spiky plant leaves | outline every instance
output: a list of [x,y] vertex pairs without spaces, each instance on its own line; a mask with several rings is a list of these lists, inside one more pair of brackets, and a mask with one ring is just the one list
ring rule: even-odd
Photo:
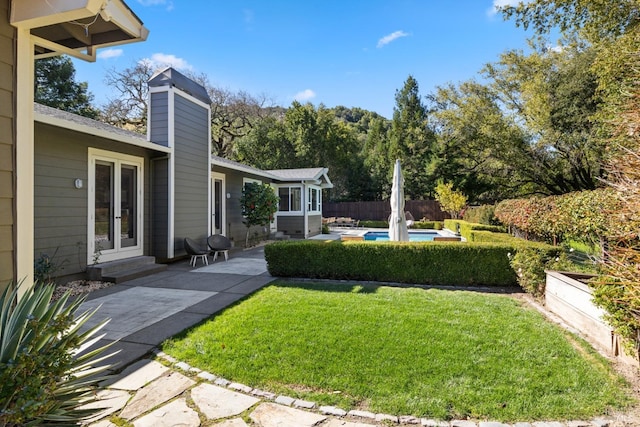
[[[112,366],[102,363],[114,353],[103,355],[109,345],[90,350],[104,335],[96,335],[107,324],[106,320],[91,328],[82,328],[97,309],[76,314],[85,298],[69,301],[69,294],[65,294],[57,301],[51,302],[54,285],[27,286],[20,284],[7,287],[0,297],[0,425],[75,425],[96,415],[103,408],[87,407],[88,403],[95,401],[99,383],[109,376],[102,375]],[[24,291],[19,298],[19,291]]]

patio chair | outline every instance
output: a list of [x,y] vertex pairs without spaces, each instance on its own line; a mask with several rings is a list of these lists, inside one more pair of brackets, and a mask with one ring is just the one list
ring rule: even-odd
[[208,237],[207,242],[209,247],[213,253],[213,261],[215,262],[219,253],[223,253],[226,261],[228,261],[228,253],[231,246],[231,241],[227,237],[220,234],[215,234]]
[[188,255],[191,255],[190,265],[194,267],[196,266],[198,258],[203,259],[203,264],[208,265],[208,258],[209,250],[200,246],[193,239],[186,237],[188,238],[184,238],[184,248]]

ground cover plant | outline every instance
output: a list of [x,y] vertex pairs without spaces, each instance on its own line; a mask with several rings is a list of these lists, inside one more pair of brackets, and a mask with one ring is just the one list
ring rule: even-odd
[[378,412],[448,419],[467,417],[508,422],[550,419],[587,419],[631,404],[626,385],[587,344],[546,321],[537,311],[524,307],[520,301],[507,295],[426,289],[327,283],[298,283],[278,281],[200,325],[166,341],[162,347],[165,352],[196,367],[251,386],[346,409],[358,408]]

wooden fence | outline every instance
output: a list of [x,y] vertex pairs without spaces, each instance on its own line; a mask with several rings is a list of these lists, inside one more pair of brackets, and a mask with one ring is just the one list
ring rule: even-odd
[[[340,203],[327,202],[323,203],[322,212],[323,217],[349,217],[360,220],[387,220],[391,213],[391,209],[389,201],[362,201],[360,202],[338,202]],[[423,218],[431,220],[441,221],[451,216],[442,211],[438,202],[433,200],[410,200],[405,202],[405,211],[409,211],[417,221]]]

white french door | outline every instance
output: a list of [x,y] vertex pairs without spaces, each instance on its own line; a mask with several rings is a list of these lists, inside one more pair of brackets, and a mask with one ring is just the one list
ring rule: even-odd
[[143,169],[144,159],[137,157],[95,149],[89,149],[88,245],[87,263],[91,264],[142,255],[143,251]]

